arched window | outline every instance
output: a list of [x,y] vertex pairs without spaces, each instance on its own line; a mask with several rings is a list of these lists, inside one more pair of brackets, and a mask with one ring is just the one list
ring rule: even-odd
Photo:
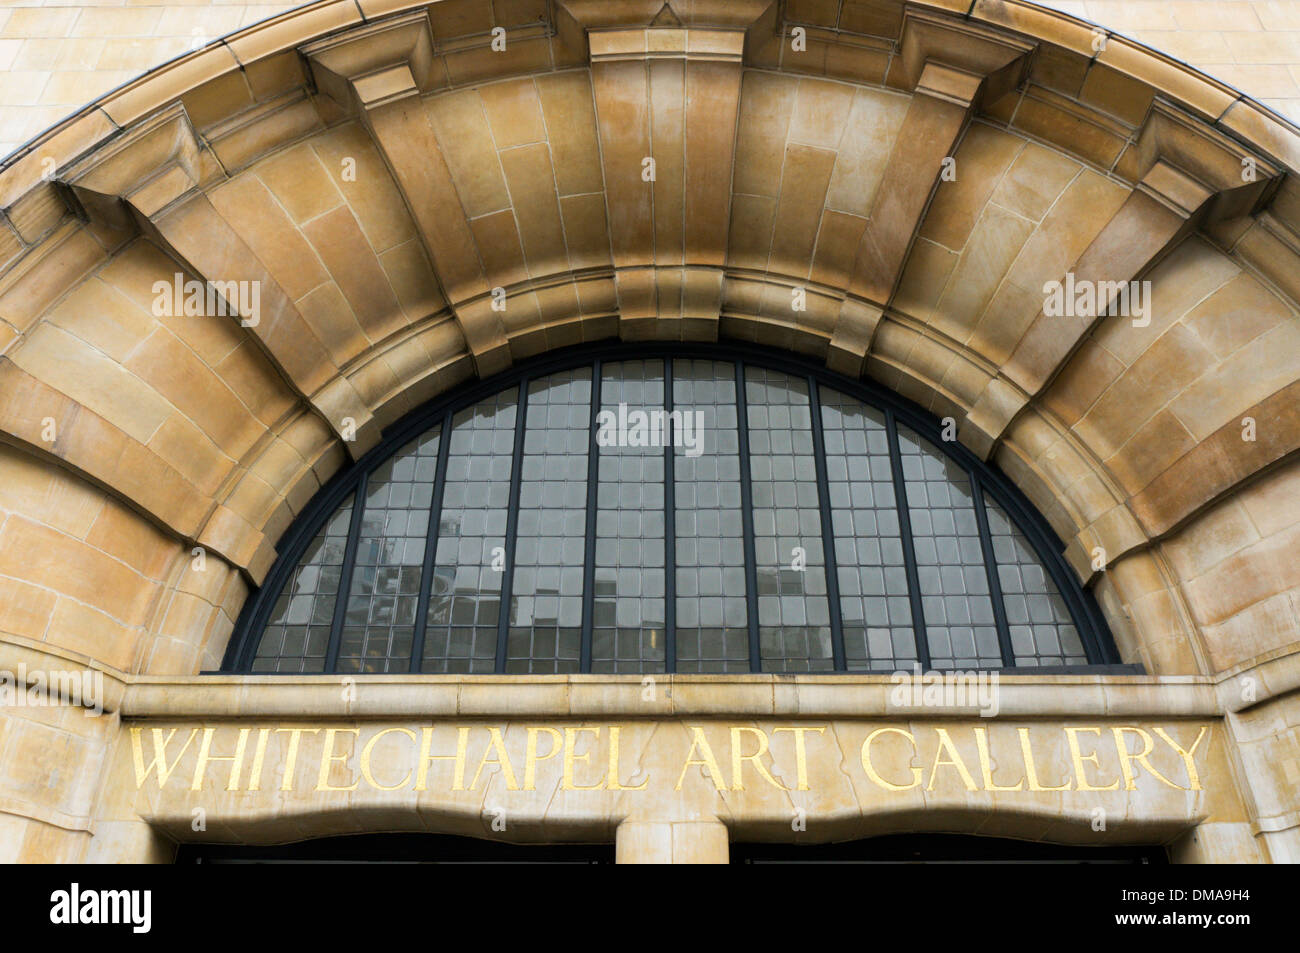
[[1063,561],[1060,542],[1018,491],[990,467],[942,435],[938,421],[896,395],[792,358],[740,346],[645,346],[578,350],[556,355],[436,401],[389,429],[382,444],[324,488],[281,542],[281,557],[241,617],[226,660],[227,671],[292,673],[778,673],[1087,666],[1118,661],[1095,604]]

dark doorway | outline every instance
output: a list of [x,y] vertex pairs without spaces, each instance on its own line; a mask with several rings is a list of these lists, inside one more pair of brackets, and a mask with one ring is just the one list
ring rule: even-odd
[[614,862],[614,845],[518,845],[476,838],[427,834],[374,834],[331,837],[275,846],[184,844],[178,848],[176,864],[353,864],[376,863],[430,864],[522,864],[538,863],[597,864]]
[[[374,834],[331,837],[273,846],[181,844],[176,857],[177,864],[355,864],[378,863],[419,864],[613,864],[614,845],[517,845],[475,838],[427,834]],[[950,864],[973,863],[1045,864],[1168,864],[1166,852],[1162,846],[1091,847],[1047,844],[999,838],[944,834],[903,834],[835,844],[731,844],[732,864]]]
[[948,834],[898,834],[851,842],[813,845],[787,844],[732,844],[730,862],[745,864],[840,863],[914,864],[937,863],[1088,864],[1167,864],[1167,856],[1163,846],[1094,847],[1038,843],[1001,838]]

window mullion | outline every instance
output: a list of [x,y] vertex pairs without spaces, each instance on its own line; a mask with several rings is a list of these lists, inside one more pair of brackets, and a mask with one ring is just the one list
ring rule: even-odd
[[923,605],[911,526],[910,516],[897,429],[897,421],[892,409],[886,408],[886,424],[892,473],[909,594],[917,656],[922,672],[930,669],[930,655],[924,619]]
[[589,673],[591,669],[594,616],[594,586],[596,551],[596,533],[599,481],[599,453],[597,420],[601,405],[602,361],[598,359],[593,363],[592,372],[589,423],[589,443],[587,469],[587,492],[585,524],[583,592],[583,610],[580,649],[580,672]]
[[823,542],[823,555],[833,654],[833,666],[836,671],[845,671],[847,667],[843,634],[836,559],[834,548],[834,535],[829,494],[829,483],[817,380],[809,374],[807,380],[815,466]]
[[325,673],[336,672],[341,640],[341,630],[343,626],[350,594],[351,583],[362,525],[369,473],[365,472],[361,475],[356,488],[343,562],[340,573],[339,593],[336,600],[324,668]]
[[983,494],[983,488],[978,473],[973,470],[969,473],[977,522],[998,638],[1004,667],[1015,667],[1015,656],[1011,641],[1002,592]]
[[504,544],[505,556],[504,571],[500,594],[497,647],[495,670],[498,674],[504,673],[506,667],[510,611],[509,613],[515,559],[518,516],[522,477],[522,468],[528,397],[529,378],[526,374],[518,384],[517,412],[513,451],[510,495],[507,514],[507,524]]
[[[373,547],[373,538],[365,536],[368,485],[378,459],[411,439],[412,433],[438,427],[440,443],[435,460],[423,456],[421,466],[432,466],[433,487],[424,491],[430,493],[424,555],[421,562],[402,570],[408,574],[418,566],[420,575],[407,671],[418,674],[422,670],[425,652],[442,652],[440,647],[430,648],[428,626],[432,622],[439,633],[438,613],[441,603],[434,605],[434,590],[449,567],[438,568],[442,515],[447,504],[450,448],[454,414],[491,396],[500,406],[507,404],[511,390],[517,391],[517,420],[502,433],[498,419],[494,439],[510,441],[491,453],[493,472],[506,461],[499,459],[511,452],[509,478],[494,477],[496,491],[508,493],[507,511],[503,518],[499,508],[490,514],[506,550],[504,562],[496,560],[501,572],[487,572],[486,560],[502,555],[492,548],[496,540],[484,539],[483,576],[479,596],[485,602],[484,614],[489,613],[494,584],[500,601],[493,665],[488,670],[504,674],[510,663],[510,631],[516,627],[511,609],[515,580],[527,578],[529,566],[519,578],[514,574],[521,530],[528,522],[519,511],[526,458],[530,382],[545,374],[573,370],[575,375],[591,369],[590,422],[584,519],[584,552],[580,564],[582,584],[579,672],[590,672],[594,665],[594,619],[597,593],[596,576],[605,571],[597,561],[597,529],[601,524],[600,454],[596,419],[603,402],[602,368],[613,368],[611,362],[661,360],[665,413],[679,414],[674,395],[675,358],[698,357],[715,362],[721,386],[734,377],[740,500],[749,670],[762,673],[765,663],[760,606],[764,604],[760,586],[773,584],[758,562],[755,526],[761,517],[755,510],[757,494],[767,491],[767,482],[755,482],[752,448],[755,437],[763,444],[766,431],[754,434],[749,424],[747,382],[748,366],[773,369],[807,382],[814,469],[819,513],[819,529],[823,543],[827,603],[834,671],[848,671],[845,623],[849,622],[849,606],[842,600],[835,535],[839,528],[831,490],[827,444],[836,440],[835,430],[828,436],[822,412],[820,386],[837,389],[883,413],[900,540],[904,567],[885,567],[895,577],[899,568],[904,569],[917,660],[926,671],[936,663],[928,639],[927,612],[936,613],[935,602],[927,603],[919,576],[919,557],[928,553],[931,540],[927,532],[915,539],[916,527],[925,528],[927,513],[920,503],[913,515],[907,489],[915,484],[906,474],[906,462],[917,450],[910,445],[908,455],[901,453],[902,429],[908,428],[911,440],[922,434],[925,448],[932,444],[969,478],[975,512],[975,525],[985,569],[989,603],[999,648],[991,654],[986,640],[982,664],[992,664],[1000,655],[1002,665],[1014,669],[1018,644],[1011,635],[1009,613],[1015,608],[1013,594],[1004,591],[998,560],[997,541],[990,533],[994,510],[1003,514],[1019,532],[1049,581],[1048,592],[1059,616],[1067,615],[1078,633],[1088,665],[1118,660],[1093,594],[1080,586],[1076,573],[1062,556],[1060,542],[1044,518],[1004,475],[958,446],[940,443],[931,417],[869,384],[848,382],[825,374],[823,368],[806,361],[769,359],[758,349],[731,343],[724,346],[693,345],[677,349],[662,347],[618,350],[592,347],[577,354],[547,359],[513,376],[513,381],[502,378],[473,385],[455,395],[450,395],[396,424],[381,445],[348,475],[341,477],[314,500],[286,537],[285,556],[295,555],[298,563],[278,562],[270,576],[239,617],[237,633],[223,663],[224,670],[249,671],[262,662],[257,658],[281,594],[293,604],[294,619],[301,614],[303,601],[291,592],[299,568],[307,558],[303,550],[318,534],[323,534],[320,514],[328,510],[335,519],[350,497],[352,508],[342,527],[336,521],[327,536],[332,559],[320,571],[338,575],[329,622],[313,624],[314,641],[326,632],[324,672],[340,673],[343,629],[359,630],[348,620],[361,612],[349,614],[352,589],[358,569],[366,577],[371,569],[360,562],[362,542]],[[670,438],[662,448],[663,497],[661,503],[663,522],[663,648],[648,651],[662,651],[661,662],[645,661],[646,667],[661,665],[664,672],[675,673],[681,665],[677,607],[677,526],[676,447]],[[330,594],[328,586],[324,592],[305,593],[317,601],[308,603],[313,618],[324,620],[319,614]],[[480,653],[482,636],[492,642],[491,623],[476,629]],[[740,634],[734,628],[726,629],[727,652],[734,652],[734,638]],[[277,624],[276,637],[287,637],[288,615]],[[734,540],[727,540],[727,554],[722,561],[734,563]],[[969,528],[961,529],[958,542],[970,547]],[[697,637],[697,629],[688,625],[688,653]],[[684,597],[683,606],[689,611],[696,606],[690,597]],[[356,669],[354,649],[350,649],[349,668]],[[896,605],[897,593],[886,593],[886,601]],[[726,668],[742,663],[739,657],[723,663]],[[1065,605],[1059,607],[1052,592],[1058,592]],[[1017,564],[1030,561],[1028,556],[1016,555]],[[927,578],[935,579],[927,557]],[[779,557],[769,572],[782,569]],[[471,487],[469,491],[486,493],[486,487]],[[683,499],[693,483],[683,483]],[[578,514],[565,506],[568,519]],[[569,576],[580,568],[569,565]],[[683,473],[691,462],[683,458]],[[733,513],[726,513],[726,520],[735,520]],[[654,541],[642,539],[643,548]],[[653,519],[653,509],[643,514]],[[665,437],[676,436],[666,428]],[[941,639],[940,629],[936,629],[936,640]],[[687,566],[688,574],[699,571]],[[284,644],[275,651],[287,651]],[[723,596],[724,618],[727,601]],[[316,657],[314,667],[323,663]],[[987,640],[987,620],[983,634]],[[905,647],[897,653],[906,656]],[[641,633],[646,638],[648,626]]]
[[756,549],[754,528],[752,487],[749,448],[749,434],[745,382],[745,362],[737,359],[735,365],[738,446],[740,467],[741,501],[747,589],[747,618],[748,622],[751,672],[758,673],[762,671],[759,632]]
[[422,657],[426,634],[427,613],[432,594],[433,575],[435,570],[441,512],[451,436],[452,415],[449,410],[444,415],[440,428],[439,447],[425,548],[413,635],[410,673],[419,673],[422,668]]

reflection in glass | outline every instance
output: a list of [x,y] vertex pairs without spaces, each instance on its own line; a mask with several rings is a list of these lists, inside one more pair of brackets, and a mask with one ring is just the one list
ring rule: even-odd
[[409,667],[438,452],[439,435],[436,427],[406,445],[369,475],[364,498],[361,527],[339,647],[338,670],[344,672],[376,672],[407,671]]
[[1033,667],[1045,665],[1087,665],[1087,658],[1081,640],[1064,599],[1036,556],[1024,535],[1011,521],[1001,506],[986,493],[984,499],[1012,645],[1017,666]]
[[[834,671],[888,672],[909,668],[927,654],[933,669],[959,669],[1088,665],[1106,657],[1089,604],[1039,524],[1019,523],[1026,511],[995,474],[947,444],[902,406],[883,411],[847,381],[834,386],[746,361],[738,394],[739,364],[716,350],[711,357],[636,356],[601,363],[597,410],[668,411],[700,420],[699,441],[666,449],[663,440],[622,438],[607,446],[593,419],[593,363],[548,374],[519,384],[450,408],[437,425],[403,430],[399,449],[342,485],[361,487],[319,525],[294,562],[276,566],[274,587],[248,616],[266,620],[259,639],[237,663],[254,672],[324,672],[335,656],[339,672],[405,672],[422,643],[417,669],[429,673],[739,673],[752,671],[783,673]],[[815,457],[814,406],[825,446],[824,484]],[[838,602],[831,605],[827,581],[837,583]],[[440,500],[433,534],[428,520]]]
[[820,386],[824,441],[846,662],[848,670],[888,672],[909,667],[918,660],[884,413],[840,392]]
[[677,360],[673,362],[673,409],[703,414],[700,453],[692,457],[683,446],[674,449],[676,624],[677,672],[746,672],[750,670],[739,452],[734,364],[705,360]]
[[341,572],[350,525],[353,497],[348,497],[313,538],[273,606],[270,617],[258,646],[252,666],[253,672],[324,672],[330,632],[341,580]]
[[788,672],[832,670],[833,656],[809,400],[807,381],[780,372],[747,366],[745,375],[757,577],[760,650],[763,671]]
[[910,429],[900,424],[898,434],[931,664],[934,669],[961,669],[1001,667],[1002,661],[969,477],[958,463]]
[[517,530],[510,609],[506,672],[565,673],[579,671],[583,608],[583,583],[586,529],[587,459],[590,436],[591,368],[584,368],[555,374],[529,383]]
[[453,416],[430,596],[426,616],[426,630],[420,671],[436,673],[478,673],[494,671],[497,647],[500,597],[505,561],[505,540],[511,476],[518,388],[509,388]]
[[[592,665],[593,672],[663,672],[665,653],[665,541],[664,508],[665,453],[662,441],[643,446],[624,445],[634,441],[621,440],[599,449],[593,612]],[[618,415],[620,403],[630,412],[652,412],[664,408],[663,362],[659,361],[628,361],[602,365],[600,408]]]

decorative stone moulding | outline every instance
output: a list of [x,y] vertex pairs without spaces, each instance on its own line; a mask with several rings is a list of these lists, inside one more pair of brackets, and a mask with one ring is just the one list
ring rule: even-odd
[[591,63],[633,60],[683,59],[706,62],[742,63],[745,35],[741,30],[720,30],[652,28],[643,30],[639,29],[591,30],[588,35]]
[[299,48],[308,62],[318,89],[351,114],[359,108],[374,107],[432,89],[435,79],[433,56],[434,43],[427,12],[403,15],[362,26]]
[[1285,170],[1275,162],[1204,122],[1162,97],[1156,97],[1136,143],[1136,171],[1140,176],[1139,188],[1169,205],[1171,209],[1186,217],[1200,216],[1198,224],[1208,225],[1263,212],[1281,183]]
[[[868,375],[935,417],[953,419],[960,443],[1001,471],[1045,517],[1076,576],[1092,586],[1123,657],[1151,675],[1010,676],[1005,718],[1206,719],[1226,792],[1247,803],[1226,822],[1200,825],[1199,857],[1222,835],[1225,856],[1300,856],[1294,786],[1271,768],[1294,756],[1297,650],[1300,453],[1300,190],[1298,130],[1245,96],[1133,41],[1019,0],[878,0],[851,4],[729,0],[552,0],[546,4],[321,0],[230,35],[107,94],[0,164],[0,482],[3,510],[0,579],[0,660],[103,670],[123,719],[198,722],[256,715],[328,717],[339,693],[308,677],[199,679],[194,672],[217,668],[239,609],[275,562],[277,543],[332,480],[438,395],[550,351],[603,340],[748,341],[806,355],[853,379]],[[510,683],[404,675],[381,681],[345,714],[379,722],[402,710],[467,719],[519,714],[566,720],[637,711],[637,682],[539,676]],[[883,679],[675,677],[652,716],[862,719],[886,710]],[[1111,284],[1152,281],[1169,307],[1140,328],[1112,313],[1046,314],[1044,284],[1067,277]],[[257,282],[259,321],[180,319],[151,310],[149,289],[180,277],[202,283]],[[1163,842],[1201,822],[1199,803],[1168,787],[1145,835]],[[120,829],[148,840],[128,779]],[[153,820],[189,829],[181,788]],[[946,804],[918,806],[918,819],[962,816],[965,790]],[[29,579],[13,553],[46,553],[54,571]],[[87,838],[93,810],[59,813],[67,830]],[[1039,835],[1085,831],[1085,814]],[[96,588],[122,606],[117,615],[95,608]],[[44,805],[22,806],[25,817],[54,817]],[[364,174],[343,177],[345,156]],[[190,569],[196,545],[208,569]]]
[[202,178],[201,159],[202,146],[183,107],[173,104],[129,129],[125,133],[59,173],[59,180],[68,187],[79,208],[86,216],[115,228],[130,228],[136,224],[137,216],[150,218],[199,187]]
[[[1104,229],[1068,269],[1069,281],[1098,282],[1100,287],[1127,285],[1142,278],[1199,227],[1255,215],[1265,209],[1282,182],[1284,170],[1274,162],[1215,129],[1178,106],[1158,97],[1153,101],[1135,141],[1118,160],[1116,169],[1135,180],[1137,186]],[[982,456],[991,456],[1014,419],[1054,380],[1086,336],[1109,314],[1114,300],[1107,297],[1090,313],[1064,317],[1041,312],[963,423],[962,437]]]
[[[9,159],[0,173],[0,206],[17,226],[29,195],[48,193],[49,162],[60,168],[166,104],[194,98],[197,90],[226,82],[244,72],[252,79],[266,73],[285,74],[285,54],[303,56],[309,64],[314,86],[347,114],[356,110],[358,94],[371,106],[435,87],[436,73],[432,65],[436,51],[455,51],[471,40],[434,40],[428,19],[438,8],[408,3],[404,14],[394,4],[357,6],[337,0],[293,10],[165,66],[92,104]],[[979,103],[989,107],[1035,74],[1035,63],[1049,59],[1049,48],[1083,56],[1176,99],[1192,116],[1214,119],[1225,134],[1257,142],[1257,151],[1273,163],[1294,164],[1300,157],[1300,141],[1289,126],[1224,86],[1150,50],[1109,34],[1100,53],[1091,48],[1096,29],[1056,13],[1002,0],[979,0],[967,16],[966,4],[919,2],[903,4],[897,59],[900,86],[940,96],[969,97],[974,77],[982,77]],[[653,2],[613,4],[560,0],[556,12],[599,37],[591,60],[630,55],[626,38],[654,25],[655,42],[671,47],[688,31],[706,45],[681,54],[732,58],[737,54],[728,32],[752,28],[774,4],[756,0],[739,3],[679,3],[671,7],[675,22],[655,24],[665,5]],[[305,99],[286,85],[291,100],[261,101],[237,126]],[[49,232],[27,229],[19,232],[27,244]],[[844,41],[868,43],[874,38],[837,33]],[[207,136],[217,141],[231,132],[217,126]],[[672,49],[646,50],[646,56],[675,55]],[[513,27],[512,37],[544,29]],[[1070,152],[1074,144],[1063,140],[1055,145]],[[925,80],[927,62],[934,64]]]
[[1034,42],[968,21],[958,20],[907,6],[904,13],[899,49],[901,72],[907,86],[921,92],[977,109],[984,103],[993,103],[1021,85],[1027,75],[1029,58],[1036,46]]
[[586,29],[640,27],[700,27],[747,28],[773,6],[772,0],[682,0],[676,3],[665,3],[661,0],[628,0],[624,2],[610,2],[606,0],[558,0],[557,4]]
[[[440,4],[323,2],[258,24],[115,91],[42,137],[0,168],[0,258],[14,263],[3,278],[13,285],[59,257],[45,247],[84,220],[111,255],[140,232],[205,280],[207,270],[241,261],[261,274],[276,314],[262,328],[248,330],[276,367],[337,434],[348,418],[358,431],[343,447],[354,459],[373,445],[401,395],[401,383],[387,384],[382,419],[352,381],[391,374],[380,357],[408,342],[389,339],[343,369],[332,368],[299,310],[247,243],[214,211],[208,193],[274,154],[358,119],[408,209],[440,299],[435,312],[466,350],[446,366],[468,363],[483,377],[548,348],[614,334],[630,339],[710,340],[732,334],[815,354],[840,373],[881,373],[936,411],[958,417],[960,439],[981,456],[996,457],[1099,323],[1095,315],[1067,324],[1040,314],[1005,356],[985,354],[910,313],[898,294],[920,230],[942,184],[941,173],[976,121],[1034,138],[1133,188],[1108,224],[1067,268],[1076,273],[1136,280],[1198,230],[1294,296],[1300,202],[1287,193],[1286,176],[1300,158],[1295,130],[1242,96],[1164,57],[1101,31],[1063,15],[1010,1],[878,3],[871,36],[829,22],[794,24],[786,7],[770,2],[596,2],[557,0],[547,20],[509,26],[509,43],[547,56],[491,57],[488,20],[457,30]],[[656,245],[673,231],[654,221],[639,233],[623,220],[653,207],[639,181],[622,182],[616,157],[606,147],[601,185],[611,254],[571,268],[501,277],[477,258],[474,230],[458,211],[455,176],[423,109],[446,90],[463,91],[513,75],[581,74],[591,83],[598,137],[627,94],[602,77],[632,75],[647,64],[632,106],[649,105],[650,78],[676,69],[716,95],[718,140],[666,178],[686,207],[682,248]],[[875,197],[841,254],[845,279],[735,263],[724,224],[732,215],[728,176],[704,183],[699,171],[733,160],[742,75],[845,76],[863,88],[911,94]],[[1159,482],[1132,496],[1112,485],[1113,508],[1076,527],[1057,521],[1078,571],[1088,579],[1087,542],[1104,541],[1113,556],[1143,548],[1253,474],[1294,452],[1294,441],[1272,442],[1247,464],[1216,463],[1217,482],[1187,507],[1164,497]],[[266,544],[253,535],[226,547],[242,564],[264,565]],[[504,320],[491,304],[497,287],[536,318]],[[876,81],[835,72],[844,55],[873,63]],[[802,61],[787,50],[794,26],[804,27],[813,54]],[[453,58],[479,56],[478,72],[452,69]],[[787,304],[802,289],[808,308],[796,319]],[[218,234],[229,257],[206,255]],[[703,149],[701,136],[682,132],[686,147]],[[689,216],[710,201],[708,223]],[[1044,486],[1055,480],[1035,461]]]

